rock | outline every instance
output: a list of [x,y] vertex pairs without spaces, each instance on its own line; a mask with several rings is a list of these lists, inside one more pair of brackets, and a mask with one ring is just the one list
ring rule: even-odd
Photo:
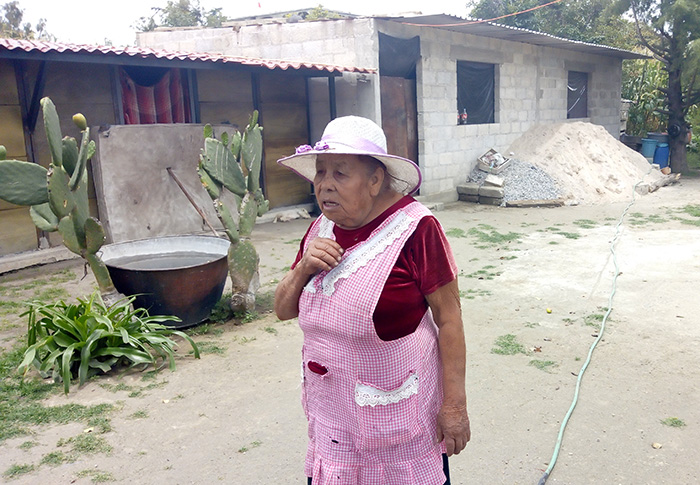
[[487,185],[498,187],[503,187],[505,182],[504,178],[497,176],[498,175],[488,174],[484,180],[484,184]]

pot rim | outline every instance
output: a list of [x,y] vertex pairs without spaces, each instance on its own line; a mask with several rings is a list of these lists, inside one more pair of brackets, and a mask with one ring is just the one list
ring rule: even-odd
[[[106,266],[129,271],[171,271],[201,266],[219,261],[227,257],[230,240],[218,237],[206,235],[174,235],[172,236],[162,236],[125,241],[105,245],[100,249],[101,257]],[[186,251],[213,254],[219,256],[213,260],[205,263],[166,268],[145,270],[141,269],[135,270],[116,265],[111,262],[117,259],[132,256],[137,256],[155,254],[165,254]]]

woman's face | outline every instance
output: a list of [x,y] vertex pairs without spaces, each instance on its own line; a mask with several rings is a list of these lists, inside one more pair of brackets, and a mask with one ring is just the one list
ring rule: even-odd
[[343,229],[352,229],[362,227],[379,214],[374,214],[374,204],[381,190],[384,172],[378,164],[374,165],[364,160],[358,155],[322,154],[317,156],[314,184],[315,194],[321,210],[326,217]]

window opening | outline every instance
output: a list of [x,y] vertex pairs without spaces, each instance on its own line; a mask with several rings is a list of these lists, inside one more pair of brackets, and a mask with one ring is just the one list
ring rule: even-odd
[[483,124],[495,122],[495,64],[464,61],[457,61],[457,98],[458,124]]
[[568,71],[567,94],[567,119],[578,118],[584,118],[588,117],[587,101],[588,81],[588,73],[584,72]]

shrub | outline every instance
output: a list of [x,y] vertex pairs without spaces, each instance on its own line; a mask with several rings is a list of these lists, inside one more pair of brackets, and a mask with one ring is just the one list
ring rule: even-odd
[[52,376],[56,382],[63,381],[65,394],[69,392],[71,378],[78,376],[80,386],[91,376],[100,372],[107,372],[118,365],[126,365],[130,368],[139,365],[162,368],[167,360],[171,370],[175,370],[174,351],[176,344],[170,337],[176,335],[188,341],[193,348],[195,357],[199,359],[199,351],[193,340],[183,332],[167,327],[159,322],[177,320],[174,316],[149,316],[146,310],[132,307],[133,297],[125,298],[108,307],[97,292],[85,300],[79,298],[77,304],[68,304],[63,301],[47,304],[37,301],[29,303],[29,310],[20,316],[28,316],[28,346],[19,369],[26,372],[32,364],[45,377]]

